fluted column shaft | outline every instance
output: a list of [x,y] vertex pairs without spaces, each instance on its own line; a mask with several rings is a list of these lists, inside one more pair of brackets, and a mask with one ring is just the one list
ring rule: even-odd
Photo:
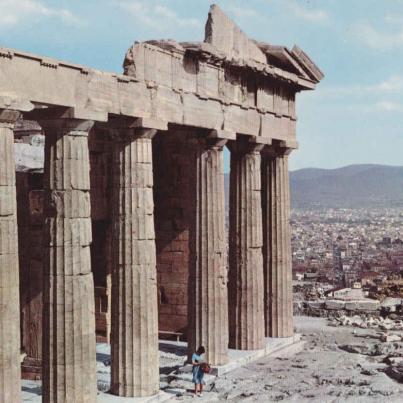
[[263,275],[262,238],[261,181],[261,158],[260,154],[261,146],[251,143],[242,138],[230,145],[231,155],[230,190],[229,267],[229,333],[230,347],[238,349],[260,349],[264,347]]
[[45,264],[44,270],[43,317],[43,402],[60,403],[95,403],[97,394],[96,375],[94,286],[91,269],[90,246],[92,239],[91,228],[88,132],[94,122],[71,119],[55,119],[39,121],[46,134],[45,145],[45,166],[44,179],[45,201],[44,215],[45,219],[44,232]]
[[191,257],[189,278],[188,345],[189,356],[202,344],[206,349],[206,360],[214,365],[224,365],[228,360],[228,308],[227,285],[227,260],[225,222],[223,147],[226,141],[202,139],[195,139],[191,147],[195,150],[194,163],[194,196],[193,225],[191,231]]
[[112,374],[111,389],[114,394],[128,397],[153,395],[159,391],[158,313],[156,269],[156,257],[154,219],[152,153],[152,139],[156,130],[128,129],[126,130],[112,130],[114,143],[113,160],[113,230],[112,293],[111,344]]
[[293,335],[292,273],[290,218],[290,191],[288,167],[288,157],[290,149],[275,147],[270,147],[263,154],[262,174],[263,180],[264,244],[265,303],[265,325],[266,335],[270,337],[289,337]]
[[0,110],[0,403],[19,402],[21,398],[20,367],[20,349],[19,274],[16,197],[14,150],[14,124],[20,113],[15,111]]

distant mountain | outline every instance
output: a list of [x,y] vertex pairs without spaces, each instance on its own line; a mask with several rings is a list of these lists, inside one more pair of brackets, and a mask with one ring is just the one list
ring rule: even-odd
[[290,179],[292,203],[293,207],[301,208],[322,207],[345,208],[370,207],[384,207],[403,206],[403,167],[366,164],[352,165],[336,169],[322,169],[308,168],[291,172]]
[[[293,208],[347,208],[370,207],[403,207],[403,167],[367,164],[352,165],[336,169],[328,169],[308,168],[290,172],[291,198]],[[225,174],[226,200],[228,205],[229,175]]]

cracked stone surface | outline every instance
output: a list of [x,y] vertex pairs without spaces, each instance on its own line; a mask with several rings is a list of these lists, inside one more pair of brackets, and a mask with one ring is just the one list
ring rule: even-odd
[[[268,358],[252,363],[236,370],[216,380],[214,384],[207,387],[212,390],[207,392],[197,401],[220,402],[296,402],[300,403],[347,402],[355,403],[360,402],[370,403],[381,402],[401,402],[403,398],[403,385],[392,378],[394,375],[397,380],[403,366],[390,366],[384,363],[385,355],[377,357],[343,351],[338,346],[350,344],[375,344],[380,343],[375,330],[361,329],[354,329],[350,327],[330,327],[324,318],[295,317],[297,332],[302,333],[307,343],[304,350],[292,357]],[[179,396],[175,399],[186,402],[191,401],[191,393]]]

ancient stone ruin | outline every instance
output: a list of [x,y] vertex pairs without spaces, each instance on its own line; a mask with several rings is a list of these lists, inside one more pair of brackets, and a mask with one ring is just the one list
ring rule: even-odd
[[[43,402],[96,402],[95,344],[97,339],[111,342],[112,393],[122,396],[149,396],[159,390],[158,332],[183,333],[191,353],[199,344],[206,346],[208,361],[215,365],[226,364],[228,349],[261,349],[266,337],[288,337],[293,335],[290,244],[288,154],[297,147],[295,97],[300,90],[313,90],[324,75],[299,47],[291,49],[250,40],[217,6],[210,7],[204,42],[149,41],[135,44],[127,51],[122,76],[1,47],[0,52],[0,402],[18,402],[20,394],[20,341],[26,356],[22,362],[23,376],[43,380]],[[45,134],[44,171],[18,172],[16,183],[14,142],[28,124],[31,132]],[[223,148],[226,144],[231,154],[229,227],[228,238],[225,221]]]

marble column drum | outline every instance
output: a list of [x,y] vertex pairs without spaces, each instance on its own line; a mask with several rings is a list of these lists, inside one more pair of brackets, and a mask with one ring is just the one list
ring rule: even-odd
[[152,138],[157,131],[150,129],[111,130],[114,144],[113,159],[113,187],[112,191],[113,205],[113,248],[112,287],[111,356],[112,373],[111,388],[112,393],[120,396],[135,397],[149,396],[158,393],[159,385],[158,313],[157,294],[155,235],[154,224],[152,142]]
[[229,269],[229,342],[230,348],[246,350],[260,349],[264,347],[264,316],[263,299],[264,295],[263,280],[263,264],[262,247],[263,243],[261,199],[261,159],[260,152],[262,145],[251,143],[242,137],[235,142],[230,142],[231,160],[230,185]]
[[19,281],[18,247],[17,224],[16,193],[14,151],[14,124],[19,116],[19,112],[6,110],[0,110],[0,403],[19,402],[21,398],[20,342]]
[[265,331],[267,337],[291,337],[293,333],[292,273],[291,239],[290,220],[290,191],[288,167],[288,156],[291,149],[270,146],[263,154],[262,172],[263,186],[264,240],[265,309]]
[[194,185],[193,224],[191,230],[191,256],[189,277],[188,346],[189,357],[202,344],[206,349],[206,360],[214,365],[224,365],[228,360],[228,308],[227,285],[227,255],[226,246],[223,148],[226,140],[200,138],[194,139],[193,150],[195,150],[194,161]]
[[43,312],[43,402],[71,403],[95,403],[97,394],[96,372],[94,288],[90,254],[90,246],[92,238],[91,228],[88,133],[94,122],[71,119],[54,119],[39,122],[46,134],[45,145],[45,162],[44,181],[45,199],[44,214],[45,218],[44,231],[45,265],[44,269]]

